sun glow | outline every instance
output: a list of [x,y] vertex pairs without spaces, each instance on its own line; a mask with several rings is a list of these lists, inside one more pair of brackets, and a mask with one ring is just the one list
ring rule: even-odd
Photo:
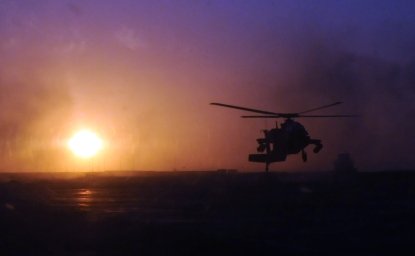
[[103,146],[103,142],[102,141],[97,135],[97,134],[91,131],[87,130],[81,130],[76,133],[69,139],[68,144],[69,149],[76,155],[82,158],[89,158],[94,156],[101,150]]

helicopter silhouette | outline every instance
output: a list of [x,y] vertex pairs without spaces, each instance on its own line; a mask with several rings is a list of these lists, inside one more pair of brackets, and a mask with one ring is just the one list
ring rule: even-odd
[[320,139],[312,139],[303,125],[298,122],[293,120],[295,118],[317,118],[352,117],[356,115],[304,115],[304,114],[341,104],[343,102],[337,102],[295,113],[280,113],[244,107],[214,102],[209,104],[213,105],[236,109],[260,114],[262,115],[243,115],[242,118],[272,118],[270,119],[286,118],[279,128],[276,121],[276,127],[269,130],[263,130],[264,136],[263,138],[258,138],[257,141],[258,145],[257,150],[258,153],[249,155],[249,161],[252,162],[265,163],[265,171],[269,172],[269,165],[274,162],[281,162],[286,160],[287,155],[301,153],[303,162],[307,162],[307,154],[305,149],[309,144],[314,145],[313,153],[319,153],[323,147],[323,145]]

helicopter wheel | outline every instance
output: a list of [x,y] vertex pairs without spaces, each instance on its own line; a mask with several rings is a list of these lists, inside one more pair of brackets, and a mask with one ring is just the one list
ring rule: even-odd
[[307,162],[307,154],[303,149],[302,151],[302,158],[303,162]]

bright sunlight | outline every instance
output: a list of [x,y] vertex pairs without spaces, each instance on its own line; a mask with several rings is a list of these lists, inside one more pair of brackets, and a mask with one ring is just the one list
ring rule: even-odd
[[82,158],[89,158],[94,156],[101,150],[103,146],[103,142],[102,141],[97,135],[97,134],[91,131],[87,130],[81,130],[76,133],[69,139],[68,144],[69,149],[77,156],[81,157]]

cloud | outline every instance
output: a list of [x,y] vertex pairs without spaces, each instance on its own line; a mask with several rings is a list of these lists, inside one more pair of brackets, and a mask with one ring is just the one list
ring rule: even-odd
[[118,42],[123,46],[131,50],[135,51],[146,46],[145,42],[142,39],[134,29],[128,28],[123,28],[116,32],[115,36]]
[[[291,87],[286,89],[284,93],[293,94],[288,91],[301,92],[301,96],[292,96],[302,98],[307,102],[315,102],[321,100],[322,105],[327,102],[341,100],[345,102],[340,111],[360,115],[357,119],[345,121],[341,120],[330,120],[330,127],[315,125],[320,134],[325,134],[327,144],[338,150],[345,148],[352,153],[365,168],[410,168],[414,163],[407,154],[415,145],[415,139],[410,135],[415,129],[415,123],[409,120],[415,115],[414,67],[415,60],[408,62],[404,62],[389,60],[375,56],[359,54],[349,50],[335,49],[328,45],[320,44],[316,48],[315,44],[310,43],[301,61],[294,67],[295,79]],[[332,109],[328,113],[338,113],[338,110]],[[280,96],[282,90],[277,90]]]
[[42,82],[40,78],[35,75],[32,75],[22,70],[18,79],[13,79],[2,73],[2,79],[0,79],[0,151],[5,153],[0,156],[1,168],[9,168],[13,170],[19,169],[36,170],[44,169],[46,165],[52,167],[62,157],[57,146],[57,141],[63,139],[64,133],[66,129],[64,126],[71,114],[71,98],[64,86]]

